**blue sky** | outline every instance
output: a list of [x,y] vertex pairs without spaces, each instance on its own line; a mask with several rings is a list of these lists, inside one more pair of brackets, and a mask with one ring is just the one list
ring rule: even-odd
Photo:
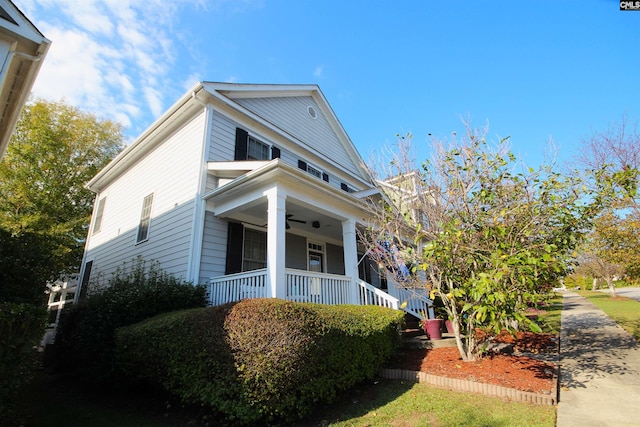
[[489,139],[511,136],[512,150],[533,167],[542,161],[549,140],[555,144],[560,162],[573,157],[581,140],[620,121],[625,113],[632,122],[640,120],[640,11],[620,12],[618,0],[548,1],[493,1],[259,0],[14,0],[15,3],[53,43],[34,87],[34,95],[53,100],[61,99],[99,116],[123,122],[131,140],[199,80],[244,83],[317,83],[365,160],[376,150],[393,143],[396,135],[412,131],[418,159],[427,158],[430,136],[445,138],[464,129],[461,119],[470,119],[474,127],[489,125]]

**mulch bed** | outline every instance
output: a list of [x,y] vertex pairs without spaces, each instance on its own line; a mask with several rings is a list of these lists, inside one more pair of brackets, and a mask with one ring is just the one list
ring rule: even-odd
[[430,374],[452,378],[468,380],[497,385],[535,393],[551,393],[554,389],[556,368],[555,364],[537,359],[521,353],[537,354],[542,353],[553,353],[557,351],[557,336],[550,334],[538,334],[518,332],[516,336],[512,336],[507,333],[503,333],[492,341],[513,345],[513,353],[509,354],[501,352],[489,352],[481,360],[473,362],[462,362],[457,347],[438,348],[434,349],[406,350],[401,351],[387,367],[395,369],[401,369],[424,372]]

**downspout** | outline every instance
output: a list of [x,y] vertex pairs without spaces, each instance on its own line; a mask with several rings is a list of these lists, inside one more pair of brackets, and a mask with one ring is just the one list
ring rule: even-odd
[[192,99],[201,104],[204,108],[205,119],[204,134],[202,138],[202,146],[201,155],[200,174],[197,191],[194,198],[194,204],[188,261],[186,280],[191,282],[195,285],[199,284],[200,278],[200,267],[202,252],[202,247],[204,228],[205,209],[206,203],[202,200],[202,196],[205,192],[207,179],[207,162],[209,157],[210,147],[210,136],[212,124],[212,112],[210,105],[198,98],[198,92],[192,91]]

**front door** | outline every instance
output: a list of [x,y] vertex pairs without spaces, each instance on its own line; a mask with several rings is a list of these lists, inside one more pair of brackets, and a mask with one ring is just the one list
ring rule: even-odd
[[308,242],[308,270],[311,272],[316,272],[320,273],[324,272],[324,245],[320,243]]
[[323,271],[323,257],[322,253],[314,252],[310,251],[309,254],[309,271],[322,273]]

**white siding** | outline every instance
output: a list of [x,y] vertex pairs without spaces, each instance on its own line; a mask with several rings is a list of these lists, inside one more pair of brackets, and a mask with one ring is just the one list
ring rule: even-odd
[[[146,260],[158,260],[163,269],[179,277],[186,277],[193,214],[194,198],[198,190],[200,160],[204,129],[204,114],[200,113],[181,127],[100,193],[99,198],[106,197],[101,231],[88,237],[86,260],[94,260],[92,278],[100,274],[106,281],[114,270],[138,256],[142,256]],[[154,192],[148,241],[136,244],[136,235],[141,212],[143,197]]]
[[205,219],[202,253],[200,268],[200,282],[203,283],[213,277],[221,276],[225,274],[228,226],[226,221],[216,218],[212,212],[206,212]]
[[216,111],[213,116],[212,137],[210,138],[211,144],[209,152],[209,161],[229,161],[234,160],[236,127],[242,127],[229,118]]
[[[213,122],[209,161],[230,161],[234,159],[236,127],[239,127],[249,132],[250,135],[268,144],[272,144],[281,149],[281,160],[296,167],[298,166],[298,161],[302,160],[329,174],[330,178],[330,184],[339,189],[344,180],[337,177],[332,171],[333,167],[329,167],[329,164],[322,161],[312,161],[307,158],[294,154],[291,147],[291,142],[277,139],[272,135],[270,138],[267,134],[245,124],[239,123],[232,119],[223,115],[219,112],[215,112]],[[335,148],[334,152],[340,152],[347,156],[346,152],[341,143],[329,127],[329,131],[335,144],[328,144],[327,147],[338,146],[341,148]],[[320,143],[316,148],[322,152],[327,152],[324,143]],[[313,98],[305,97],[305,101],[303,105],[308,105],[306,101],[313,102]],[[280,98],[270,98],[261,101],[268,101],[277,100]],[[284,129],[292,135],[296,133],[290,129]],[[224,180],[220,180],[219,186],[229,181]],[[319,116],[317,120],[320,120],[321,114],[318,108],[317,110]],[[208,181],[208,189],[211,189],[210,185],[214,183]],[[357,188],[353,183],[349,183],[350,187]],[[331,154],[325,156],[331,159]],[[295,98],[285,98],[288,99],[297,99]]]
[[[322,153],[328,158],[339,164],[341,168],[357,175],[359,174],[358,169],[344,146],[315,102],[312,97],[274,97],[272,98],[258,98],[236,99],[235,101],[284,130],[303,142],[308,146]],[[308,113],[308,106],[314,107],[317,115],[316,119],[311,118]]]

